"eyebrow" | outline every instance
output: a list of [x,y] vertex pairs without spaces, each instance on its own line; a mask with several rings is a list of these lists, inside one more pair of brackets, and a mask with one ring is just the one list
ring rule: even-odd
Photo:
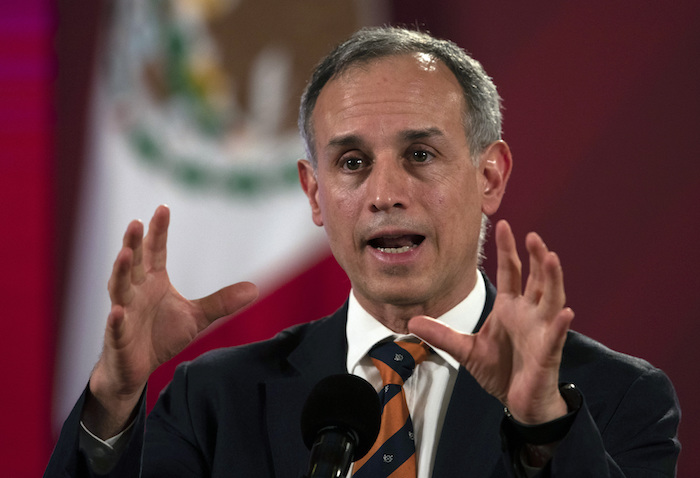
[[359,136],[352,134],[348,134],[350,135],[341,136],[329,139],[328,146],[333,147],[337,147],[358,146],[364,144],[364,142]]
[[421,139],[431,137],[440,137],[444,136],[443,131],[436,127],[431,127],[431,128],[415,130],[410,130],[402,131],[400,135],[404,139],[409,141]]
[[[400,138],[406,141],[412,141],[432,137],[444,137],[444,132],[436,126],[424,129],[411,129],[402,131],[398,134]],[[365,142],[360,136],[352,134],[331,138],[328,143],[328,146],[335,147],[362,146]]]

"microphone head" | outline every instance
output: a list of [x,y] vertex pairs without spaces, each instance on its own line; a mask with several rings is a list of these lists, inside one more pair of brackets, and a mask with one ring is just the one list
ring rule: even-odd
[[301,419],[301,427],[303,439],[306,446],[311,450],[319,432],[323,429],[329,427],[336,427],[354,432],[358,438],[354,454],[355,460],[360,459],[371,449],[378,435],[381,421],[381,405],[376,391],[367,381],[357,376],[349,374],[330,375],[318,382],[311,392],[302,410]]

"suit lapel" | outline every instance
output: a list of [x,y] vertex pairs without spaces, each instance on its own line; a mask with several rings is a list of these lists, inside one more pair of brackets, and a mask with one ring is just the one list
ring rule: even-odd
[[292,350],[287,359],[289,369],[284,377],[268,380],[263,383],[268,434],[276,477],[284,477],[297,478],[307,471],[309,452],[301,440],[300,419],[301,411],[309,393],[317,382],[326,376],[346,372],[346,359],[347,343],[345,331],[347,304],[330,317],[308,326],[297,347]]

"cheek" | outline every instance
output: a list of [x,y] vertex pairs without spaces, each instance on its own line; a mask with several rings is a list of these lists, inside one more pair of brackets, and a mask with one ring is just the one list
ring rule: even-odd
[[464,217],[464,214],[474,208],[480,208],[476,186],[475,184],[469,181],[454,180],[459,176],[455,175],[454,177],[448,177],[439,182],[432,182],[430,186],[423,189],[422,194],[428,207],[436,211],[440,211],[443,215],[457,217]]
[[329,188],[321,191],[320,195],[321,213],[324,223],[329,234],[333,233],[347,235],[352,234],[348,229],[352,227],[353,219],[356,215],[359,203],[354,195],[346,190],[338,188]]
[[440,191],[429,191],[425,196],[428,207],[435,211],[439,211],[445,208],[445,207],[449,202],[447,195]]
[[457,194],[457,185],[455,180],[444,174],[434,175],[427,180],[420,182],[417,191],[424,202],[429,207],[435,210],[439,210],[447,206]]
[[466,239],[472,229],[478,232],[481,222],[481,203],[474,184],[462,182],[455,182],[446,188],[431,188],[425,191],[424,195],[426,207],[430,214],[441,237],[440,241],[459,242]]

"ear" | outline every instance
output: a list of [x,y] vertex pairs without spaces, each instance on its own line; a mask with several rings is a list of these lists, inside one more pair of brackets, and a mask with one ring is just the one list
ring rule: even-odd
[[297,163],[300,182],[301,186],[309,201],[311,209],[313,222],[318,226],[323,226],[323,222],[322,217],[319,200],[319,192],[318,183],[314,168],[308,160],[300,159]]
[[510,175],[512,167],[512,156],[508,145],[503,141],[499,140],[489,145],[481,155],[479,169],[481,176],[480,180],[482,188],[482,211],[487,215],[492,215],[498,210],[505,191],[506,185]]

